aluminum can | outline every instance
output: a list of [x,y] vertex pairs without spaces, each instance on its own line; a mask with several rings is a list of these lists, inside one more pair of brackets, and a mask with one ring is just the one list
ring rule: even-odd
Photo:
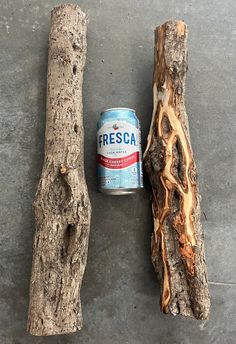
[[135,112],[133,109],[125,108],[113,108],[102,111],[97,127],[97,161],[98,183],[99,190],[104,193],[114,195],[122,195],[134,193],[143,187],[142,157],[141,144],[140,124]]

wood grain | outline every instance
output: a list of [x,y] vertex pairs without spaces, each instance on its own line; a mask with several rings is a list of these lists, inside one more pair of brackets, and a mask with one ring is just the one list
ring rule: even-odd
[[86,57],[86,39],[87,17],[77,5],[62,5],[52,9],[51,22],[51,29],[49,39],[47,90],[46,128],[45,139],[45,155],[43,168],[36,195],[34,206],[36,225],[36,231],[34,241],[32,271],[30,286],[30,297],[28,317],[28,330],[31,334],[39,336],[50,335],[73,332],[80,330],[83,323],[80,296],[80,289],[86,264],[90,224],[91,208],[84,173],[84,145],[82,87],[83,79],[83,73]]
[[161,277],[162,281],[161,310],[165,313],[176,314],[193,317],[197,319],[207,319],[209,315],[210,304],[203,238],[203,231],[200,221],[200,198],[198,189],[196,168],[190,140],[188,121],[184,103],[186,73],[187,69],[187,38],[188,32],[186,24],[182,21],[169,21],[158,27],[155,32],[155,54],[153,84],[153,114],[144,157],[144,164],[152,185],[153,195],[152,210],[153,208],[154,230],[152,237],[152,261],[155,269]]

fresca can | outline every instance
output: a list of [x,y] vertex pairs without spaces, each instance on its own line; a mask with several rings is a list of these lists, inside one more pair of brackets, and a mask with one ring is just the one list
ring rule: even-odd
[[134,110],[127,108],[111,108],[102,112],[97,127],[97,149],[98,179],[99,189],[101,192],[113,195],[121,195],[133,193],[143,187],[142,158],[140,124],[138,119]]

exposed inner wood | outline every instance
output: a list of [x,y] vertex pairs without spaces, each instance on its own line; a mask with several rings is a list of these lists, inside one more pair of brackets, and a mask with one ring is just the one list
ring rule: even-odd
[[202,228],[200,222],[199,194],[196,179],[196,170],[190,141],[187,116],[185,111],[184,100],[185,77],[187,68],[187,27],[183,21],[167,22],[156,29],[155,61],[153,87],[153,114],[144,157],[144,164],[149,175],[153,191],[153,207],[154,229],[152,240],[152,260],[155,268],[162,276],[163,280],[162,287],[161,308],[164,313],[179,314],[190,316],[200,319],[206,319],[209,314],[210,305],[204,253]]
[[83,79],[83,73],[86,57],[86,39],[87,17],[77,5],[62,5],[53,9],[51,20],[51,29],[49,37],[47,99],[45,145],[45,155],[43,168],[34,203],[36,230],[34,241],[28,320],[27,328],[31,334],[39,336],[52,335],[73,332],[80,330],[83,323],[80,295],[80,290],[86,264],[90,224],[91,208],[84,173],[84,149],[82,87]]

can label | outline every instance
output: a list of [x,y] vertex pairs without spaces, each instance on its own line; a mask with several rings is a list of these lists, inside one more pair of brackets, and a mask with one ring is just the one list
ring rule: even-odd
[[128,189],[139,188],[143,186],[142,179],[142,171],[140,135],[140,130],[137,118],[132,116],[124,118],[117,116],[111,117],[100,121],[98,125],[97,142],[97,152],[98,174],[100,188],[111,189]]

